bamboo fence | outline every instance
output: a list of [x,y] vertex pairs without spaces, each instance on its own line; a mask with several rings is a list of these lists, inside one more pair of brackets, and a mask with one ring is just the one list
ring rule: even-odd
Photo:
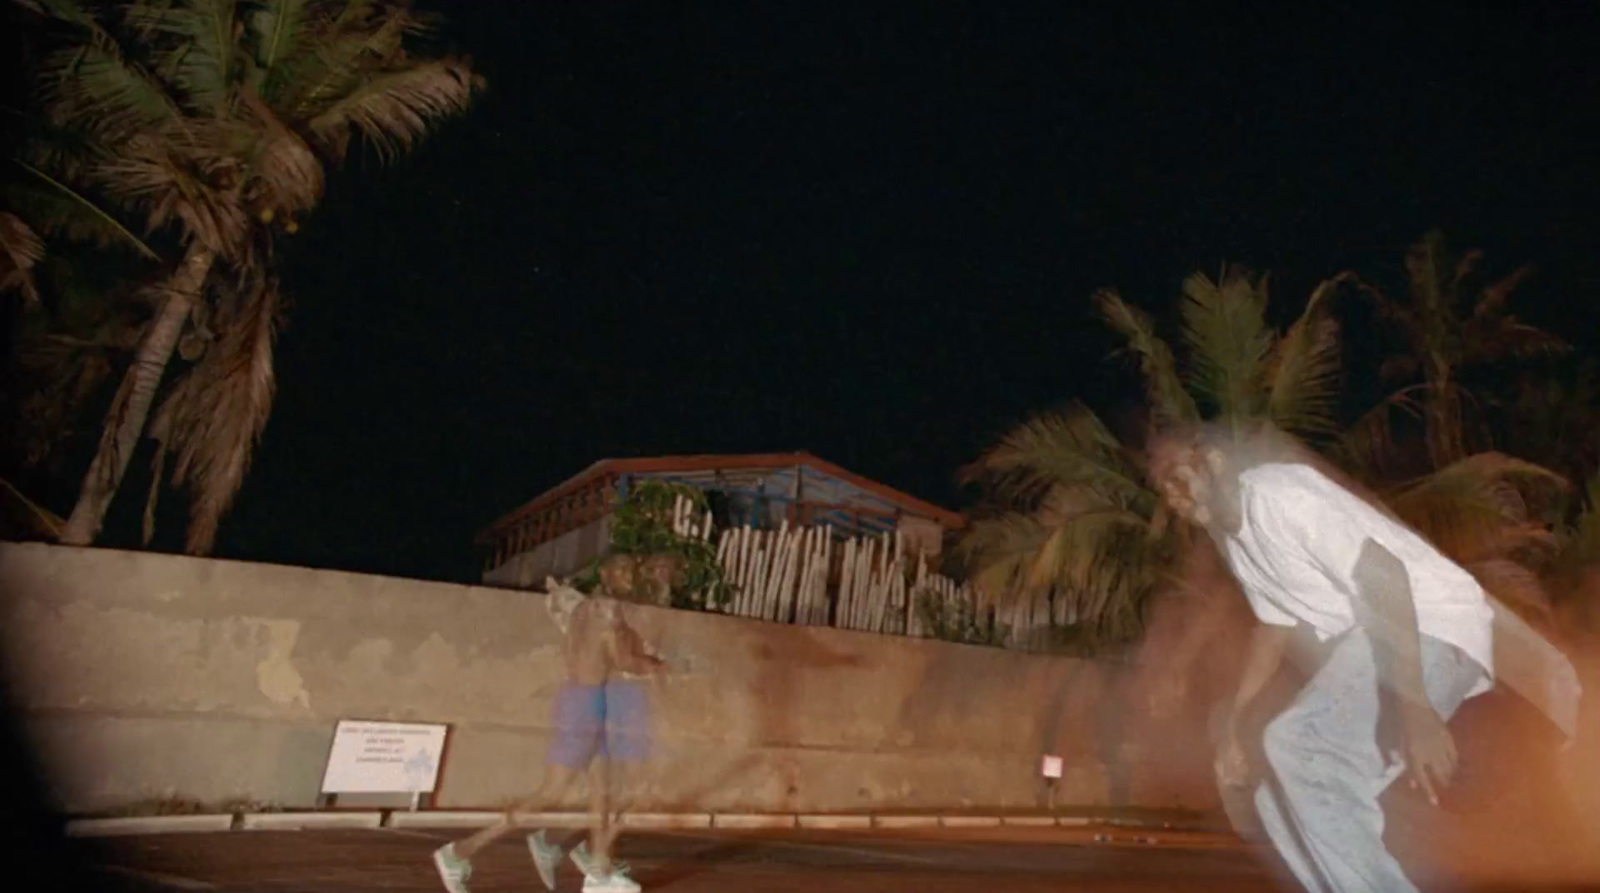
[[[735,588],[734,598],[720,609],[729,614],[778,622],[924,637],[931,634],[917,603],[924,598],[937,600],[946,615],[969,613],[984,630],[993,630],[995,622],[1006,624],[1011,633],[1006,644],[1022,644],[1031,629],[1050,620],[1051,607],[1048,601],[1019,602],[1002,617],[981,609],[977,591],[971,586],[929,570],[925,556],[911,553],[899,532],[870,536],[838,536],[831,526],[790,526],[786,520],[775,530],[746,526],[724,529],[715,537],[717,558],[726,581]],[[678,535],[712,542],[713,526],[710,512],[699,518],[686,498],[680,497],[673,516],[673,528]]]

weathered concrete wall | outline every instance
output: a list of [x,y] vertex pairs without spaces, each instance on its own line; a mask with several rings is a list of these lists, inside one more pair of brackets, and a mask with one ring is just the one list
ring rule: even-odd
[[[314,804],[334,723],[340,717],[447,722],[454,726],[436,804],[448,807],[493,807],[537,785],[549,735],[549,709],[562,673],[556,632],[538,594],[266,565],[59,546],[0,544],[0,628],[10,680],[62,807],[83,813],[153,796],[175,795],[213,802],[241,796],[298,807]],[[1154,727],[1144,720],[1141,674],[1121,666],[629,605],[630,620],[667,658],[688,662],[689,673],[654,683],[656,758],[643,785],[640,807],[791,811],[940,807],[1031,807],[1042,801],[1037,759],[1047,749],[1068,757],[1061,804],[1212,807],[1208,749],[1192,716]],[[557,805],[579,806],[579,790]]]

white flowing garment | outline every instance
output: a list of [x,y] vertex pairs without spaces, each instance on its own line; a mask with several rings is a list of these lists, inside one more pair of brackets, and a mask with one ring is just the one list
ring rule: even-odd
[[1309,625],[1323,642],[1356,626],[1354,599],[1360,596],[1354,577],[1357,561],[1367,540],[1372,540],[1392,553],[1407,569],[1420,634],[1455,646],[1484,669],[1484,678],[1468,697],[1492,688],[1494,611],[1477,579],[1437,551],[1430,543],[1308,465],[1272,463],[1254,467],[1240,475],[1241,529],[1222,538],[1226,558],[1259,621],[1279,626]]

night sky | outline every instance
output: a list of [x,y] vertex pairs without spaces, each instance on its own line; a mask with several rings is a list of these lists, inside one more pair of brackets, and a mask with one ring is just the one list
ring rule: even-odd
[[[218,556],[461,581],[477,579],[473,534],[494,518],[602,457],[804,449],[924,498],[959,507],[954,471],[1026,413],[1080,398],[1114,415],[1134,397],[1132,371],[1105,361],[1115,343],[1090,316],[1089,293],[1108,285],[1158,313],[1170,307],[1182,276],[1232,260],[1273,271],[1279,312],[1295,312],[1316,280],[1346,268],[1397,286],[1404,248],[1430,225],[1443,226],[1455,246],[1486,248],[1491,271],[1534,262],[1541,273],[1518,294],[1522,315],[1593,345],[1600,294],[1600,169],[1600,16],[1588,11],[1456,11],[1358,16],[1175,14],[1152,7],[1113,15],[937,4],[899,16],[838,4],[503,2],[437,3],[452,42],[473,56],[491,84],[477,108],[391,170],[362,164],[335,177],[323,208],[282,248],[293,317],[278,346],[279,398],[252,472],[219,537]],[[108,545],[131,542],[148,473],[139,463],[114,511]],[[177,516],[158,545],[181,542]]]

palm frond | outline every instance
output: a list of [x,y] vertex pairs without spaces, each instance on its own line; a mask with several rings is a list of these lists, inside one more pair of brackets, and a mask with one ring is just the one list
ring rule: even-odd
[[89,402],[101,394],[101,386],[112,374],[114,365],[135,348],[143,333],[146,316],[127,299],[126,289],[94,281],[82,281],[69,257],[53,254],[41,264],[42,279],[49,282],[49,300],[29,305],[18,315],[11,356],[6,372],[6,393],[17,403],[17,415],[8,433],[30,466],[42,461],[72,432]]
[[1551,597],[1537,573],[1523,565],[1505,558],[1492,558],[1469,563],[1464,567],[1488,593],[1526,620],[1549,627],[1553,620]]
[[321,15],[285,59],[280,62],[265,81],[263,95],[278,108],[287,109],[286,116],[297,121],[314,119],[361,83],[362,77],[389,69],[391,64],[403,59],[405,38],[424,30],[421,23],[405,5],[349,1],[333,15]]
[[1151,535],[1147,519],[1117,508],[1099,507],[1047,522],[1037,515],[1015,512],[974,521],[957,549],[972,569],[973,581],[986,600],[984,607],[996,605],[1003,609],[1019,599],[1028,599],[1046,593],[1081,624],[1106,630],[1127,628],[1130,617],[1137,617],[1170,559],[1168,540]]
[[1583,503],[1573,523],[1565,530],[1562,538],[1561,563],[1571,568],[1600,566],[1600,469],[1588,478],[1583,494]]
[[157,414],[150,431],[160,442],[160,449],[175,456],[172,480],[176,486],[189,485],[193,495],[185,550],[192,554],[209,554],[214,542],[218,525],[238,492],[270,412],[275,384],[272,359],[272,345],[278,321],[279,299],[275,283],[260,280],[232,318],[223,323],[223,334],[197,365],[176,384]]
[[1380,363],[1378,373],[1379,380],[1386,383],[1405,382],[1413,381],[1420,376],[1422,368],[1421,361],[1415,354],[1407,352],[1396,354],[1386,358]]
[[57,341],[53,357],[45,358],[46,351],[39,348],[27,349],[28,384],[32,386],[21,401],[21,422],[12,433],[25,448],[25,461],[31,465],[39,463],[73,432],[82,410],[112,375],[113,369],[108,357],[111,352],[98,345],[68,345]]
[[[1104,572],[1106,563],[1126,558],[1127,547],[1143,538],[1148,530],[1148,520],[1134,513],[1116,507],[1103,507],[1080,511],[1056,520],[1051,527],[1051,537],[1037,555],[1024,584],[1031,587],[1058,586],[1072,593],[1094,590],[1097,575]],[[1080,616],[1094,613],[1102,605],[1081,605]]]
[[1148,491],[1116,438],[1093,412],[1078,404],[1062,411],[1039,413],[1007,433],[1002,439],[961,472],[962,480],[969,482],[985,479],[995,482],[1003,496],[1028,503],[1056,490],[1082,488],[1113,504],[1134,507]]
[[[1431,230],[1409,248],[1405,258],[1405,266],[1408,277],[1411,303],[1417,314],[1426,319],[1445,318],[1451,310],[1448,283],[1454,279],[1445,269],[1448,263],[1443,234],[1437,230]],[[1436,329],[1436,326],[1424,326],[1428,329]]]
[[1559,336],[1523,322],[1510,315],[1472,316],[1462,324],[1460,336],[1463,363],[1483,363],[1511,359],[1535,359],[1563,354],[1571,351],[1571,345]]
[[[1450,281],[1449,294],[1458,297],[1462,292],[1467,281],[1477,270],[1483,258],[1483,253],[1481,249],[1473,249],[1464,253],[1456,260]],[[1441,257],[1447,256],[1441,252]]]
[[1168,344],[1156,334],[1149,318],[1144,312],[1127,303],[1114,290],[1101,290],[1093,297],[1101,318],[1126,341],[1127,349],[1136,359],[1143,377],[1152,415],[1157,425],[1165,427],[1198,422],[1200,415],[1193,398],[1185,388],[1179,375],[1176,361]]
[[373,145],[382,160],[388,161],[405,152],[437,122],[466,109],[479,82],[467,63],[452,58],[417,64],[405,70],[378,75],[366,81],[310,120],[309,127],[319,142],[338,159],[346,153],[350,132],[357,132]]
[[1303,436],[1326,437],[1338,433],[1337,409],[1340,392],[1340,342],[1337,322],[1326,312],[1325,304],[1346,277],[1342,275],[1321,283],[1314,291],[1301,315],[1275,345],[1267,367],[1267,416],[1280,429]]
[[249,16],[249,25],[253,38],[254,60],[259,69],[269,75],[281,61],[291,55],[298,42],[301,30],[308,18],[308,0],[262,0]]
[[75,0],[14,0],[15,4],[35,14],[80,27],[96,27],[96,23],[92,15]]
[[[239,0],[183,0],[171,4],[147,1],[130,4],[125,10],[125,18],[131,28],[143,32],[152,45],[161,48],[157,71],[178,88],[185,105],[204,117],[224,116],[229,94],[235,80],[239,47],[236,39]],[[150,38],[156,35],[165,36],[164,40]]]
[[35,532],[52,538],[59,537],[64,521],[60,517],[29,498],[8,480],[0,477],[0,489],[13,501],[22,507],[28,520],[28,526]]
[[97,139],[96,135],[80,127],[54,125],[41,110],[32,109],[20,113],[25,117],[15,136],[16,144],[10,157],[15,161],[39,170],[48,171],[54,178],[75,182],[94,166],[110,154],[106,145]]
[[1421,424],[1426,408],[1425,401],[1428,389],[1426,385],[1414,385],[1392,393],[1366,412],[1342,434],[1336,453],[1342,462],[1368,477],[1383,477],[1385,469],[1396,462],[1399,441],[1395,433],[1394,423],[1396,416]]
[[116,245],[128,247],[150,260],[161,260],[153,248],[129,230],[106,209],[83,193],[25,162],[12,160],[36,181],[36,186],[14,185],[7,190],[7,200],[45,234],[108,247]]
[[42,61],[38,81],[48,113],[59,124],[91,130],[107,141],[181,122],[183,112],[157,76],[126,58],[114,37],[92,16],[72,4],[61,4],[61,8],[75,10],[56,17],[73,25],[82,32],[78,41],[47,54]]
[[251,147],[246,159],[253,176],[247,198],[254,205],[290,213],[312,209],[321,198],[324,186],[324,173],[322,163],[298,133],[283,123],[269,106],[247,90],[240,97],[248,124],[248,140]]
[[1018,512],[1009,512],[993,517],[972,519],[956,546],[956,555],[970,568],[972,581],[985,605],[991,604],[1018,590],[1025,579],[1039,552],[1051,535],[1049,529],[1030,514]]
[[1081,577],[1067,576],[1055,589],[1057,597],[1068,599],[1079,622],[1097,631],[1101,637],[1112,640],[1127,640],[1142,631],[1144,610],[1155,593],[1163,584],[1175,560],[1175,539],[1170,535],[1155,535],[1148,527],[1107,519],[1084,531],[1074,533],[1082,548],[1098,557],[1094,562],[1080,566]]
[[39,296],[34,279],[34,267],[44,258],[44,245],[42,239],[20,218],[10,212],[0,212],[0,295],[14,290],[19,293],[27,303],[37,303]]
[[175,106],[156,80],[137,68],[125,62],[108,46],[90,44],[55,52],[46,58],[40,82],[49,93],[46,102],[52,118],[59,123],[69,123],[96,131],[109,141],[151,129],[173,120],[178,115]]
[[1395,490],[1385,500],[1396,515],[1429,538],[1442,551],[1461,564],[1514,556],[1532,549],[1549,549],[1556,541],[1543,516],[1547,507],[1570,486],[1562,476],[1535,464],[1490,451],[1469,456]]
[[137,138],[129,141],[120,157],[103,165],[96,174],[108,195],[131,206],[145,209],[148,230],[155,231],[176,223],[182,226],[185,241],[194,241],[219,254],[231,256],[241,248],[251,230],[251,221],[239,198],[236,181],[229,189],[216,189],[210,181],[212,172],[196,167],[207,162],[220,167],[229,164],[229,159],[213,156],[201,149],[185,153],[181,147],[167,140]]
[[1504,312],[1511,293],[1532,275],[1533,267],[1524,265],[1515,270],[1510,274],[1491,284],[1483,290],[1471,313],[1472,318],[1486,318],[1496,316]]
[[1415,328],[1415,317],[1411,308],[1404,303],[1390,297],[1380,289],[1363,279],[1357,277],[1350,280],[1356,291],[1365,297],[1379,319],[1392,324],[1398,330],[1409,333]]
[[1220,284],[1201,273],[1190,274],[1183,282],[1181,312],[1188,359],[1186,379],[1190,392],[1211,405],[1217,415],[1228,424],[1260,415],[1264,373],[1274,337],[1266,322],[1267,280],[1253,281],[1247,272],[1236,268],[1225,270]]

